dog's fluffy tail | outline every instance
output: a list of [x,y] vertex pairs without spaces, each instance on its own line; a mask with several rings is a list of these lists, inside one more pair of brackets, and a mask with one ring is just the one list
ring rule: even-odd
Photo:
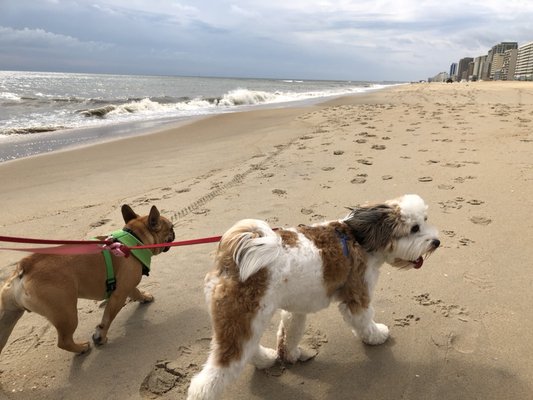
[[240,280],[244,282],[251,276],[263,268],[268,266],[278,258],[281,248],[281,239],[269,226],[266,222],[259,220],[249,219],[245,219],[238,222],[224,234],[219,245],[217,256],[219,265],[227,265],[231,260],[237,268]]

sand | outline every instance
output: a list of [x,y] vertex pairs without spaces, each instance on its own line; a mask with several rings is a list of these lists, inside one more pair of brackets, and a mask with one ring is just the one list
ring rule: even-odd
[[[274,226],[292,226],[345,217],[345,207],[393,198],[405,193],[419,193],[429,205],[430,221],[440,228],[442,246],[419,270],[397,271],[385,264],[375,294],[376,320],[391,327],[391,339],[377,348],[363,345],[348,329],[335,306],[310,316],[303,344],[317,353],[312,362],[257,371],[249,365],[238,381],[227,390],[223,399],[528,399],[533,397],[532,295],[531,247],[533,172],[533,83],[506,82],[464,84],[413,84],[299,108],[270,109],[216,116],[154,134],[79,149],[43,155],[0,164],[0,231],[2,235],[63,239],[84,239],[121,228],[120,205],[126,202],[143,215],[153,203],[176,224],[177,241],[221,234],[241,217],[264,218]],[[139,285],[157,298],[151,305],[127,304],[111,326],[108,344],[80,357],[56,348],[55,329],[39,315],[26,314],[19,322],[0,358],[0,399],[182,399],[189,381],[208,356],[210,326],[202,289],[204,275],[211,267],[216,243],[176,248],[153,259],[152,273]],[[89,339],[102,314],[99,303],[80,299],[77,338]],[[6,278],[22,254],[0,250],[0,278]],[[263,345],[275,346],[276,318],[262,340]]]

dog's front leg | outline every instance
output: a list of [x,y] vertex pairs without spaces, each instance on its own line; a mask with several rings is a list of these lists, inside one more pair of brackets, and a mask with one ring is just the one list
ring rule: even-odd
[[358,310],[353,314],[350,309],[345,303],[340,303],[339,309],[344,319],[353,329],[352,331],[355,335],[360,337],[364,343],[371,345],[378,345],[383,343],[389,338],[389,330],[386,325],[374,322],[373,318],[374,316],[374,311],[371,305],[365,308]]
[[102,319],[100,324],[96,326],[95,332],[92,337],[93,341],[96,345],[104,345],[107,341],[107,333],[112,322],[118,313],[125,304],[127,296],[117,291],[115,291],[110,297],[106,305]]

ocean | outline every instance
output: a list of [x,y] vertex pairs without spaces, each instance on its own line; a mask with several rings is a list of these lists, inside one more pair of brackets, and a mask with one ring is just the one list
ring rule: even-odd
[[294,79],[257,79],[157,76],[108,75],[98,74],[0,71],[0,162],[80,145],[94,143],[125,136],[139,134],[165,125],[200,116],[244,110],[257,107],[274,106],[281,107],[321,100],[331,97],[360,93],[385,87],[394,83],[378,82],[298,80]]

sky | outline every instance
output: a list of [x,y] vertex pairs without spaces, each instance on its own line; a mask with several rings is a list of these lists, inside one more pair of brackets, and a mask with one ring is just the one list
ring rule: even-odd
[[485,54],[494,45],[503,41],[517,41],[519,46],[533,41],[533,0],[445,0],[337,0],[333,1],[285,0],[0,0],[0,70],[22,70],[97,73],[274,78],[387,81],[418,81],[449,70],[450,64],[464,57],[474,57]]

